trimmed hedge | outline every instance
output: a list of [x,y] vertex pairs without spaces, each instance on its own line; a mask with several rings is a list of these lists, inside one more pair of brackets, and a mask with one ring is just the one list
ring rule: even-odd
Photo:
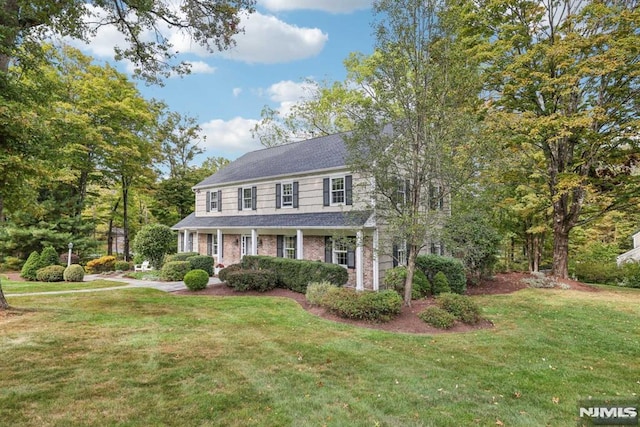
[[430,254],[428,255],[419,255],[416,259],[416,265],[427,277],[429,281],[433,282],[435,275],[439,272],[443,272],[447,279],[449,285],[452,292],[459,294],[464,294],[466,290],[466,279],[465,268],[461,261],[450,257],[446,257]]
[[165,263],[162,268],[160,275],[162,279],[170,281],[182,281],[187,273],[191,270],[191,264],[187,261],[171,261]]
[[418,314],[419,318],[426,323],[434,327],[441,329],[449,329],[455,324],[456,318],[454,315],[443,309],[439,307],[435,306],[430,306]]
[[43,282],[60,282],[64,280],[64,273],[65,267],[58,265],[49,265],[38,270],[36,276],[37,280]]
[[396,291],[392,290],[386,290],[378,292],[362,291],[357,291],[352,288],[333,287],[335,288],[329,288],[321,299],[321,305],[341,317],[378,322],[384,322],[389,321],[400,314],[402,303],[402,299]]
[[316,282],[327,281],[337,286],[342,286],[348,282],[348,273],[346,269],[338,265],[316,261],[298,260],[257,255],[243,257],[242,264],[243,269],[258,270],[270,270],[276,272],[278,280],[277,287],[289,289],[295,292],[305,293],[309,283]]
[[85,272],[83,267],[78,264],[72,264],[64,269],[63,275],[63,279],[68,282],[83,282]]
[[192,291],[196,291],[204,289],[207,287],[209,280],[209,275],[207,271],[200,269],[195,269],[186,273],[184,277],[184,281],[187,288]]
[[245,269],[229,272],[226,277],[226,284],[237,291],[252,291],[265,292],[274,289],[278,282],[276,273],[268,270],[243,270]]
[[220,270],[218,274],[218,277],[221,282],[226,282],[227,280],[228,274],[229,274],[236,271],[242,270],[242,266],[239,264],[232,264]]
[[191,270],[204,270],[209,276],[213,276],[213,272],[214,258],[210,256],[204,255],[197,255],[186,258],[186,259],[191,265]]
[[201,255],[197,252],[182,252],[180,253],[172,254],[164,256],[164,263],[175,261],[187,261],[188,258]]

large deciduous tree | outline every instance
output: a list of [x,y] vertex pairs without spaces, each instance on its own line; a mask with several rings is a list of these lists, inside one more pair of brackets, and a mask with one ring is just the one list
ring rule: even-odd
[[[511,147],[520,147],[537,152],[544,161],[542,172],[547,188],[547,198],[551,214],[553,241],[553,275],[567,278],[569,239],[570,231],[583,220],[627,202],[637,194],[637,178],[631,172],[638,162],[637,150],[640,139],[640,7],[639,1],[600,1],[570,0],[539,1],[515,0],[506,2],[497,0],[482,0],[474,3],[476,9],[470,14],[459,13],[469,19],[467,30],[485,30],[486,44],[486,87],[492,112],[489,119],[511,135],[504,141]],[[595,203],[591,203],[589,215],[585,215],[585,200],[599,194],[603,196]]]

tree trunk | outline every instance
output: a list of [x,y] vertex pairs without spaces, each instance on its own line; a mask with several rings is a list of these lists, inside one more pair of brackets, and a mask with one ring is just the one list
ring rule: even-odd
[[0,309],[5,310],[9,309],[9,305],[4,295],[1,284],[1,279],[0,281]]
[[554,277],[565,279],[568,279],[568,259],[569,237],[569,231],[565,229],[562,225],[554,224],[554,239],[553,262],[552,273]]
[[122,184],[122,190],[123,212],[123,257],[124,261],[129,261],[129,235],[128,212],[128,199],[129,181],[123,176],[121,180]]
[[108,245],[107,250],[107,255],[113,255],[113,227],[114,217],[120,202],[120,199],[118,199],[115,204],[111,210],[111,215],[109,219],[109,222],[107,236]]
[[409,256],[407,260],[407,272],[405,281],[404,294],[404,304],[409,307],[411,306],[412,296],[412,287],[414,274],[416,267],[416,261],[418,249],[416,245],[411,244],[409,247]]

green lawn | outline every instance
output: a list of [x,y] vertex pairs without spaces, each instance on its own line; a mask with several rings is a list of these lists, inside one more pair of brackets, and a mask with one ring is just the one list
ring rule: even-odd
[[632,397],[640,394],[640,291],[610,289],[594,293],[554,290],[529,289],[508,295],[474,297],[484,308],[484,315],[495,322],[496,328],[468,333],[421,336],[396,334],[335,323],[310,315],[291,300],[262,297],[211,297],[177,296],[149,289],[125,289],[117,291],[8,298],[14,309],[0,316],[0,425],[59,426],[150,426],[160,425],[173,426],[431,426],[568,426],[576,424],[577,400],[586,397]]
[[102,280],[98,280],[87,282],[54,282],[50,283],[42,282],[28,282],[8,281],[0,276],[2,279],[1,283],[3,291],[8,299],[13,294],[44,292],[50,292],[76,290],[125,286],[126,283],[116,281]]

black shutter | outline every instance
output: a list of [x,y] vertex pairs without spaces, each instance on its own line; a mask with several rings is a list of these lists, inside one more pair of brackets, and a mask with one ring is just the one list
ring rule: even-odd
[[223,247],[224,249],[223,243],[224,239],[224,235],[221,235],[221,238],[219,242],[218,243],[218,250],[219,254],[218,263],[220,263],[220,260],[223,259]]
[[243,192],[242,188],[238,188],[238,209],[239,211],[242,210],[243,206]]
[[323,181],[323,205],[325,206],[329,206],[330,204],[330,190],[329,188],[330,182],[329,178],[324,178]]
[[222,194],[221,190],[218,190],[217,193],[217,209],[220,213],[222,210]]
[[256,210],[257,208],[257,187],[255,186],[254,185],[251,189],[252,199],[251,206],[252,210]]
[[206,212],[208,212],[210,211],[210,207],[211,193],[212,192],[208,191],[206,193]]
[[345,178],[345,203],[348,205],[352,205],[352,175],[346,175]]
[[392,260],[393,262],[393,267],[397,267],[398,265],[398,247],[395,243],[393,246]]
[[325,262],[330,263],[332,263],[332,244],[331,237],[329,236],[325,236]]
[[347,251],[347,268],[351,268],[352,269],[356,267],[355,262],[355,249],[353,248],[348,248]]
[[281,184],[276,184],[276,209],[282,208],[281,207]]
[[277,257],[283,257],[283,236],[281,235],[277,235]]
[[298,193],[299,195],[298,182],[296,181],[294,182],[293,183],[293,208],[298,208]]

